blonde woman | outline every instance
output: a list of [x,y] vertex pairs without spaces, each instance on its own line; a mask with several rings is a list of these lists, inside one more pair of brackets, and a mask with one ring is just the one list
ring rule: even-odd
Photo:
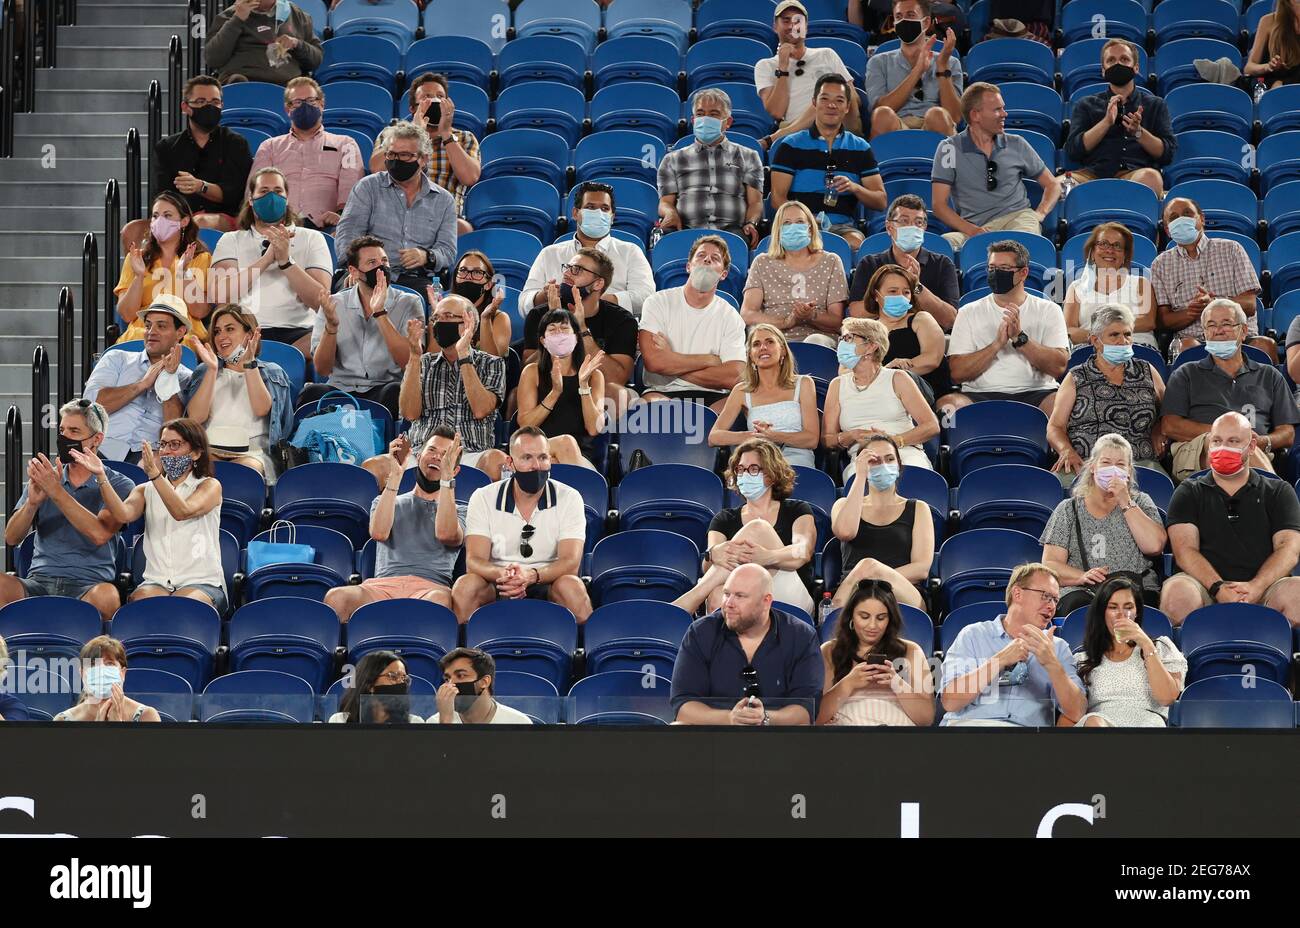
[[[814,451],[820,437],[815,387],[810,376],[797,374],[795,363],[784,335],[773,325],[761,323],[752,328],[749,334],[743,379],[731,392],[709,436],[709,445],[716,447],[733,447],[754,438],[764,438],[776,444],[790,465],[814,467]],[[749,429],[745,431],[731,430],[743,405]]]
[[824,250],[819,226],[809,209],[800,202],[788,201],[777,209],[767,252],[757,257],[749,270],[740,314],[747,325],[766,323],[780,329],[789,341],[805,341],[833,348],[848,298],[848,283],[842,262],[836,254]]
[[823,444],[829,448],[849,451],[849,458],[843,472],[846,482],[855,471],[858,453],[870,437],[881,435],[889,436],[900,449],[900,461],[903,465],[931,469],[932,465],[921,446],[939,433],[939,421],[908,371],[884,366],[883,361],[889,349],[889,333],[883,324],[877,320],[852,318],[843,321],[837,353],[844,372],[831,383],[827,391],[823,424]]

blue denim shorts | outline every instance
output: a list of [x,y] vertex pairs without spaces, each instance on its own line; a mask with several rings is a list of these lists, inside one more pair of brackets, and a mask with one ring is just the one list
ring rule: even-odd
[[110,581],[87,581],[74,578],[54,577],[30,573],[27,578],[18,578],[28,597],[45,596],[60,596],[80,599],[96,586]]
[[[204,593],[210,600],[213,606],[219,614],[224,616],[228,607],[228,603],[226,595],[220,587],[214,585],[200,584],[188,584],[184,588],[198,590]],[[161,584],[151,583],[140,584],[140,588],[153,587],[166,590],[170,596],[175,594],[175,588],[170,588]]]

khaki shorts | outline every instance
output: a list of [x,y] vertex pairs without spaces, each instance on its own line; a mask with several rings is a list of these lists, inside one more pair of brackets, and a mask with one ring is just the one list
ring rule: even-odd
[[[1188,441],[1170,443],[1173,467],[1173,477],[1176,482],[1181,482],[1193,474],[1205,469],[1205,465],[1202,462],[1209,433],[1205,432]],[[1258,448],[1250,463],[1252,467],[1266,470],[1271,473],[1275,472],[1271,460]]]
[[900,121],[905,128],[914,130],[918,130],[924,128],[925,116],[899,116]]
[[[1195,587],[1200,594],[1202,606],[1211,605],[1216,601],[1210,596],[1208,589],[1189,573],[1181,572],[1168,579],[1170,580],[1181,579],[1185,580]],[[1278,590],[1280,585],[1291,579],[1291,577],[1283,577],[1273,583],[1266,591],[1260,602],[1265,603]]]
[[[1019,231],[1034,234],[1042,234],[1042,220],[1034,209],[1026,209],[996,217],[983,225],[988,231]],[[957,232],[948,232],[941,236],[956,250],[960,250],[968,237],[963,233]]]
[[[1089,171],[1075,169],[1070,172],[1072,180],[1076,183],[1085,183],[1099,178]],[[1112,176],[1116,179],[1129,179],[1136,173],[1141,170],[1149,170],[1144,168],[1130,170],[1119,172]]]
[[359,586],[377,600],[407,599],[430,599],[430,593],[450,593],[449,587],[423,578],[409,575],[383,578],[374,578],[363,581]]

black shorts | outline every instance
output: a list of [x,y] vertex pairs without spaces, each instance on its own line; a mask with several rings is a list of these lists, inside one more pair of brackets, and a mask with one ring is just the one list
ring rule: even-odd
[[720,392],[705,390],[678,391],[670,392],[647,388],[647,393],[656,393],[670,400],[689,401],[698,402],[708,405],[721,400],[725,400],[729,394]]
[[551,583],[537,583],[529,585],[526,590],[524,598],[538,600],[549,600],[549,596],[551,587]]
[[281,343],[292,345],[304,337],[310,336],[312,327],[261,327],[260,331],[264,339]]

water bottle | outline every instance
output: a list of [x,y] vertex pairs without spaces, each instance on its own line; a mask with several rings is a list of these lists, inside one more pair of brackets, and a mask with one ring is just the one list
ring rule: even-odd
[[832,599],[833,597],[831,592],[825,592],[818,611],[818,623],[819,627],[823,627],[827,622],[832,611]]
[[662,221],[660,220],[655,222],[649,237],[649,248],[652,252],[663,236]]
[[837,206],[839,194],[834,185],[835,178],[834,169],[834,165],[828,167],[825,177],[825,189],[823,199],[823,205],[827,210],[832,210]]
[[1067,170],[1061,184],[1061,200],[1063,203],[1075,185],[1072,172]]
[[1268,89],[1267,84],[1262,80],[1258,80],[1256,84],[1253,96],[1254,98],[1254,102],[1258,105]]
[[509,466],[503,465],[501,469],[501,479],[504,481],[510,481],[513,476],[513,470]]

